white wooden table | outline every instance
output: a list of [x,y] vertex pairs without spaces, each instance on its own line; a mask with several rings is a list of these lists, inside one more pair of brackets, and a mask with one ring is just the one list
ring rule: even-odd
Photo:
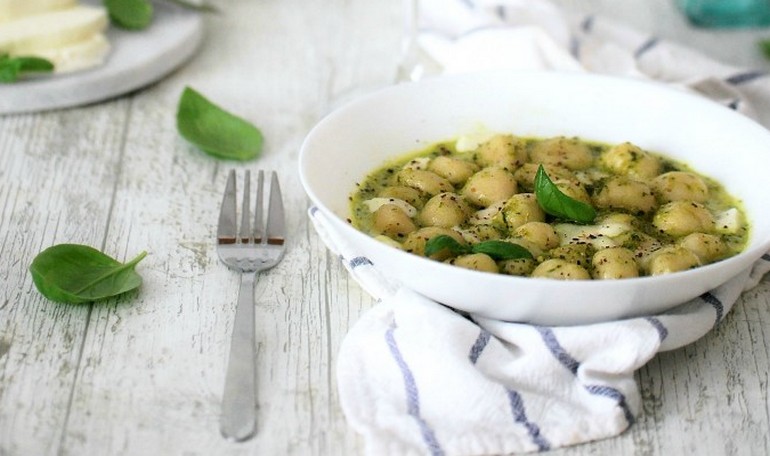
[[[231,0],[220,3],[223,14],[207,17],[207,38],[199,54],[187,65],[159,83],[131,95],[87,107],[43,113],[0,117],[0,456],[35,455],[337,455],[362,453],[362,439],[348,428],[338,404],[334,369],[339,345],[349,327],[373,303],[318,240],[306,217],[307,202],[296,174],[298,150],[306,133],[340,96],[355,88],[390,84],[396,72],[401,30],[400,0]],[[770,399],[767,394],[770,368],[770,279],[746,293],[720,327],[689,347],[658,356],[637,373],[644,409],[635,426],[617,438],[558,451],[553,454],[634,454],[639,455],[706,454],[770,454]],[[288,215],[289,249],[284,262],[260,278],[257,287],[259,434],[247,443],[230,443],[219,437],[218,418],[239,277],[217,262],[213,240],[217,211],[228,169],[276,169],[281,175]],[[150,255],[137,267],[145,282],[138,292],[97,304],[65,305],[48,302],[36,292],[27,269],[36,254],[50,245],[71,242],[92,245],[123,261],[146,249]],[[247,165],[218,161],[195,150],[177,135],[174,118],[179,94],[189,84],[220,104],[261,126],[267,140],[263,157]],[[701,49],[730,63],[768,69],[752,43],[765,32],[707,32],[688,28],[669,0],[560,0],[566,8],[598,11]]]

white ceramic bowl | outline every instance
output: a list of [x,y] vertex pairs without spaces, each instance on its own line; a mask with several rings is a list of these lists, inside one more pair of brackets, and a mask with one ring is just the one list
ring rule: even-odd
[[[378,269],[424,295],[455,308],[493,318],[551,325],[569,325],[659,313],[705,293],[745,270],[770,248],[770,218],[767,214],[770,195],[767,173],[770,168],[770,133],[755,122],[727,108],[683,91],[641,81],[582,74],[498,72],[461,75],[393,86],[355,101],[325,117],[309,134],[302,147],[299,164],[302,183],[312,202],[332,220],[335,228],[373,262]],[[605,281],[566,281],[506,276],[467,270],[413,255],[379,242],[351,227],[345,220],[349,215],[349,197],[357,181],[388,160],[439,142],[482,130],[511,133],[521,136],[543,137],[564,135],[611,143],[630,141],[644,148],[687,162],[699,172],[718,179],[730,193],[742,200],[751,225],[751,237],[745,252],[721,262],[669,275]]]

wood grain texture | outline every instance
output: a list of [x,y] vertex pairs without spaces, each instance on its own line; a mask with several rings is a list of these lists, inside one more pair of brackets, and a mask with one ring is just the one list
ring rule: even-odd
[[[363,452],[363,441],[346,424],[338,403],[335,368],[338,348],[347,331],[373,303],[321,243],[305,216],[308,205],[296,172],[300,143],[318,119],[348,97],[392,82],[396,70],[401,29],[401,3],[370,0],[231,0],[218,3],[223,13],[207,17],[207,39],[197,57],[163,81],[131,95],[97,105],[41,114],[0,117],[0,456],[53,455],[351,455]],[[657,356],[636,374],[643,397],[643,412],[634,426],[617,438],[552,452],[559,455],[770,454],[768,379],[770,368],[770,282],[766,278],[757,289],[747,292],[719,328],[691,346]],[[247,443],[230,443],[219,437],[218,417],[239,277],[218,262],[213,241],[216,218],[226,175],[230,168],[276,170],[280,173],[289,226],[289,251],[281,264],[258,278],[256,293],[257,307],[259,434]],[[76,306],[50,303],[35,291],[26,268],[43,248],[63,241],[90,244],[121,260],[147,249],[149,254],[137,268],[145,280],[140,290],[102,303]],[[264,156],[250,164],[217,161],[199,152],[177,135],[174,120],[178,98],[186,84],[261,127],[266,138]],[[596,0],[574,5],[570,7],[601,7],[629,17],[636,9]],[[666,8],[662,0],[653,1],[653,8]]]

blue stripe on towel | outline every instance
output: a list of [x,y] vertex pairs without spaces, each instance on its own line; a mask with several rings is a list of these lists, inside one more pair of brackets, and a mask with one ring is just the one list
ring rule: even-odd
[[540,434],[540,430],[538,426],[528,420],[521,397],[517,392],[509,389],[507,389],[508,399],[515,422],[519,423],[525,426],[534,443],[538,446],[539,451],[546,451],[550,449],[550,445],[546,439]]
[[536,327],[547,347],[558,361],[571,372],[576,375],[579,365],[578,361],[576,360],[564,350],[557,340],[552,330],[546,327],[536,326]]
[[423,419],[420,415],[419,402],[419,392],[413,375],[411,370],[404,359],[399,349],[393,333],[396,325],[392,325],[386,332],[385,337],[388,347],[402,374],[407,400],[407,408],[408,412],[417,422],[420,428],[423,440],[427,446],[431,455],[436,456],[445,455],[438,442],[432,429]]
[[490,339],[491,335],[489,332],[482,328],[476,340],[471,348],[470,352],[468,356],[472,364],[476,364],[478,358],[486,346]]
[[716,317],[714,327],[716,327],[722,319],[723,315],[724,309],[722,302],[715,296],[708,291],[700,296],[702,300],[714,307],[716,313]]
[[[552,329],[544,327],[536,327],[542,338],[546,346],[555,358],[575,375],[576,375],[581,364],[568,353],[559,343]],[[608,386],[596,385],[584,385],[584,387],[590,394],[607,397],[616,400],[618,405],[622,410],[626,419],[630,426],[634,421],[634,417],[626,402],[625,396],[621,392],[614,388]]]
[[588,33],[592,31],[595,17],[592,15],[587,15],[583,20],[580,25],[581,30],[586,33]]
[[569,43],[569,51],[571,56],[578,60],[580,59],[581,47],[581,43],[579,39],[575,36],[571,36]]
[[654,317],[648,317],[644,318],[658,331],[660,341],[665,340],[668,335],[668,331],[666,327],[662,323],[660,320]]
[[622,410],[627,421],[631,425],[634,423],[635,419],[627,403],[624,395],[618,389],[603,385],[586,385],[585,387],[588,392],[593,395],[603,396],[617,401],[618,405]]
[[[546,451],[550,449],[550,445],[546,439],[540,434],[540,430],[538,426],[527,418],[522,399],[520,395],[515,391],[505,388],[515,423],[523,424],[533,441],[538,447],[539,451]],[[479,357],[487,345],[491,338],[491,333],[482,328],[471,349],[468,357],[472,364],[476,364]]]
[[639,47],[638,47],[634,53],[634,57],[638,59],[644,54],[653,48],[658,44],[659,40],[657,37],[651,37],[646,41]]
[[767,75],[767,73],[763,71],[749,71],[747,72],[740,73],[727,77],[724,81],[728,83],[734,85],[738,85],[750,82],[756,79],[763,77]]
[[354,269],[360,266],[367,265],[373,265],[373,263],[366,257],[360,256],[358,257],[353,258],[349,261],[349,265],[351,269]]

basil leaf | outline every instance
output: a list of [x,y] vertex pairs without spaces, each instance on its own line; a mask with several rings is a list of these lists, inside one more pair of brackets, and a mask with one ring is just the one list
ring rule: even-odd
[[770,59],[770,38],[766,38],[759,41],[758,44],[761,52],[766,59]]
[[255,158],[262,152],[263,136],[259,129],[250,123],[220,108],[191,88],[186,87],[180,99],[177,115],[177,129],[183,137],[210,155],[220,158],[246,161]]
[[121,263],[91,247],[77,244],[61,244],[50,247],[36,256],[29,268],[35,285],[39,292],[52,301],[71,303],[82,303],[100,300],[115,296],[137,288],[142,282],[142,278],[134,271],[134,267],[147,255],[145,251],[127,263]]
[[536,174],[534,184],[536,198],[541,208],[547,213],[553,216],[581,223],[590,223],[596,218],[596,211],[592,206],[572,198],[562,192],[549,178],[542,165],[540,165]]
[[425,246],[425,256],[429,257],[447,248],[452,254],[457,255],[471,252],[468,247],[461,244],[456,240],[450,236],[446,235],[439,235],[428,240]]
[[496,240],[489,240],[473,245],[471,250],[475,253],[484,253],[496,260],[505,260],[526,258],[527,259],[533,259],[533,255],[525,248],[521,245],[509,242]]
[[109,16],[112,23],[122,28],[132,30],[140,30],[149,26],[152,21],[153,15],[153,8],[151,2],[147,0],[104,0],[104,5],[106,8]]
[[17,81],[24,73],[35,72],[52,72],[54,68],[54,64],[43,58],[28,56],[23,56],[11,57],[7,55],[0,55],[0,83],[9,83]]

